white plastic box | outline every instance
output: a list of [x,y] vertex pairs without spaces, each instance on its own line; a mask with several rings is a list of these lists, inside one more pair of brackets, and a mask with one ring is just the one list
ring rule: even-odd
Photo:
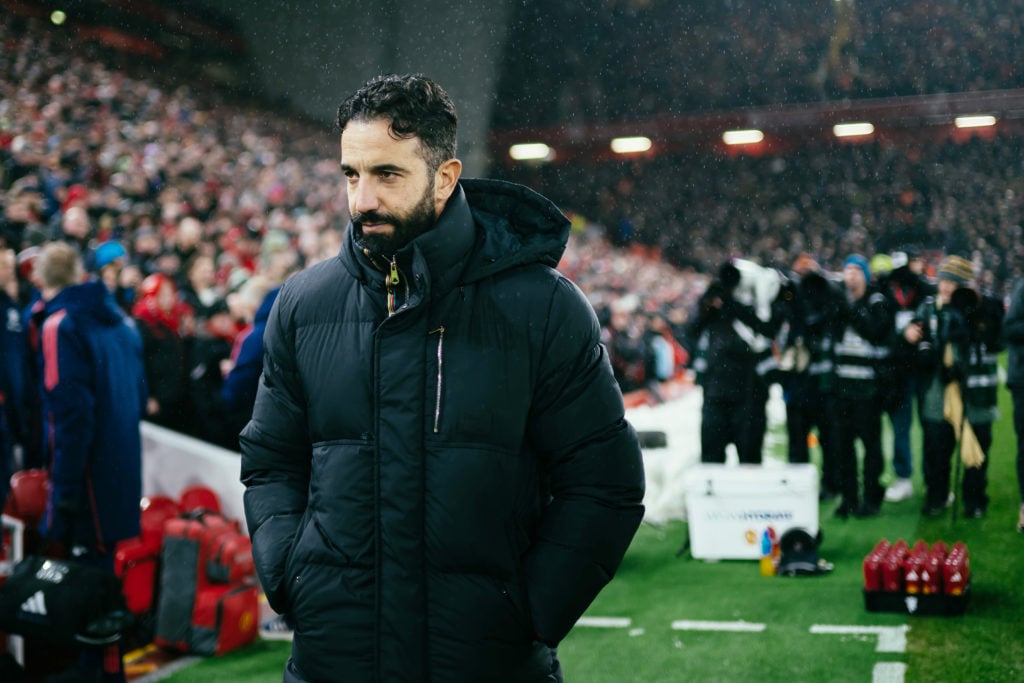
[[819,530],[818,471],[814,464],[787,464],[777,466],[698,464],[685,475],[686,506],[692,556],[699,559],[758,559],[761,555],[761,535],[770,525],[779,536],[792,527],[803,527],[814,537]]

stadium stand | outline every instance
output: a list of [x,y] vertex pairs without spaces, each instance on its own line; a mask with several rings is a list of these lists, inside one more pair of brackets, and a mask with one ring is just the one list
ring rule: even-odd
[[[286,234],[305,265],[335,254],[348,213],[341,193],[332,134],[322,126],[255,100],[210,78],[182,79],[185,50],[163,58],[132,50],[133,43],[56,29],[31,11],[10,12],[0,24],[2,240],[29,261],[32,246],[66,236],[69,207],[82,206],[88,218],[87,251],[108,240],[120,240],[128,251],[121,279],[127,307],[147,275],[159,272],[172,277],[185,292],[195,292],[187,268],[199,254],[214,261],[214,273],[204,287],[203,315],[220,308],[258,269],[260,240],[271,231]],[[998,294],[1021,272],[1022,157],[1020,136],[1011,130],[957,141],[923,134],[853,145],[818,139],[755,157],[705,148],[623,160],[601,159],[543,166],[496,164],[492,175],[532,185],[575,215],[576,231],[563,264],[606,319],[614,302],[633,293],[644,315],[662,317],[678,330],[714,268],[736,254],[786,269],[801,252],[834,269],[852,249],[871,255],[914,243],[936,260],[946,251],[966,252],[982,266],[982,283]],[[765,104],[943,92],[959,84],[978,91],[1020,86],[1020,3],[981,2],[977,12],[933,0],[890,4],[865,0],[847,17],[840,3],[679,3],[608,0],[583,18],[576,7],[521,3],[510,40],[521,49],[508,50],[494,128],[535,127],[551,121],[569,124]],[[187,343],[205,350],[189,359],[192,376],[211,377],[242,322],[213,333],[203,317],[187,325]],[[891,70],[883,66],[901,60],[954,60],[984,24],[986,49],[973,52],[970,81],[940,70]],[[213,16],[206,27],[183,24],[194,42],[210,30],[231,33],[232,28]],[[856,67],[856,78],[837,85],[835,52]],[[136,5],[114,4],[136,17],[127,28],[148,26]],[[893,25],[909,27],[907,42],[891,39]],[[219,358],[194,339],[218,339]],[[896,80],[904,73],[926,73],[927,82]],[[216,52],[217,59],[242,59],[233,48]],[[565,72],[540,67],[553,60],[568,65]],[[924,31],[925,16],[942,20]],[[183,238],[199,224],[199,240]],[[200,64],[210,64],[211,53],[199,52]],[[544,40],[553,31],[566,40]],[[544,9],[543,32],[535,20]]]

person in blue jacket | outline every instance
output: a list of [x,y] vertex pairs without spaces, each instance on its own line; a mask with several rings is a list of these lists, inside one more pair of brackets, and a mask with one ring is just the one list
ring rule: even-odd
[[[39,315],[43,415],[47,418],[49,471],[51,484],[42,526],[49,554],[67,556],[113,573],[115,543],[139,535],[142,479],[140,422],[145,411],[146,397],[141,338],[132,320],[122,312],[103,283],[97,280],[82,283],[83,263],[75,248],[62,242],[45,246],[37,261],[35,274],[44,304]],[[125,681],[120,656],[100,648],[87,648],[77,662],[78,673],[92,680]]]
[[[258,306],[249,325],[238,334],[231,355],[232,367],[226,375],[221,390],[221,398],[227,424],[227,432],[236,436],[248,422],[251,416],[263,367],[263,338],[272,307],[281,288],[275,287],[264,294],[261,302],[258,298],[252,305]],[[238,449],[237,440],[232,446]]]
[[24,398],[26,354],[27,344],[17,299],[17,282],[14,251],[6,249],[0,251],[0,511],[5,506],[9,479],[14,468],[13,453],[15,444],[23,442],[26,419]]

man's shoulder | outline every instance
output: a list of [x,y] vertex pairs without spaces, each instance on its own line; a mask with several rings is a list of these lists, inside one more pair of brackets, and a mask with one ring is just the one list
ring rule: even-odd
[[509,293],[516,301],[521,301],[528,306],[535,306],[541,301],[547,301],[554,297],[567,295],[571,298],[585,299],[576,285],[566,276],[556,269],[540,263],[529,263],[515,266],[498,272],[491,277],[495,288],[500,294]]
[[336,294],[339,288],[354,284],[355,280],[344,266],[339,257],[332,257],[302,270],[291,276],[282,286],[278,294],[278,299],[304,302],[310,298],[315,299],[319,296]]

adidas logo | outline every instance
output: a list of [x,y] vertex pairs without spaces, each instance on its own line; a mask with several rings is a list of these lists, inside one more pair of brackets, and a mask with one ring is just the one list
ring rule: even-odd
[[20,609],[23,613],[45,616],[48,614],[43,591],[39,590],[28,598],[21,604]]

